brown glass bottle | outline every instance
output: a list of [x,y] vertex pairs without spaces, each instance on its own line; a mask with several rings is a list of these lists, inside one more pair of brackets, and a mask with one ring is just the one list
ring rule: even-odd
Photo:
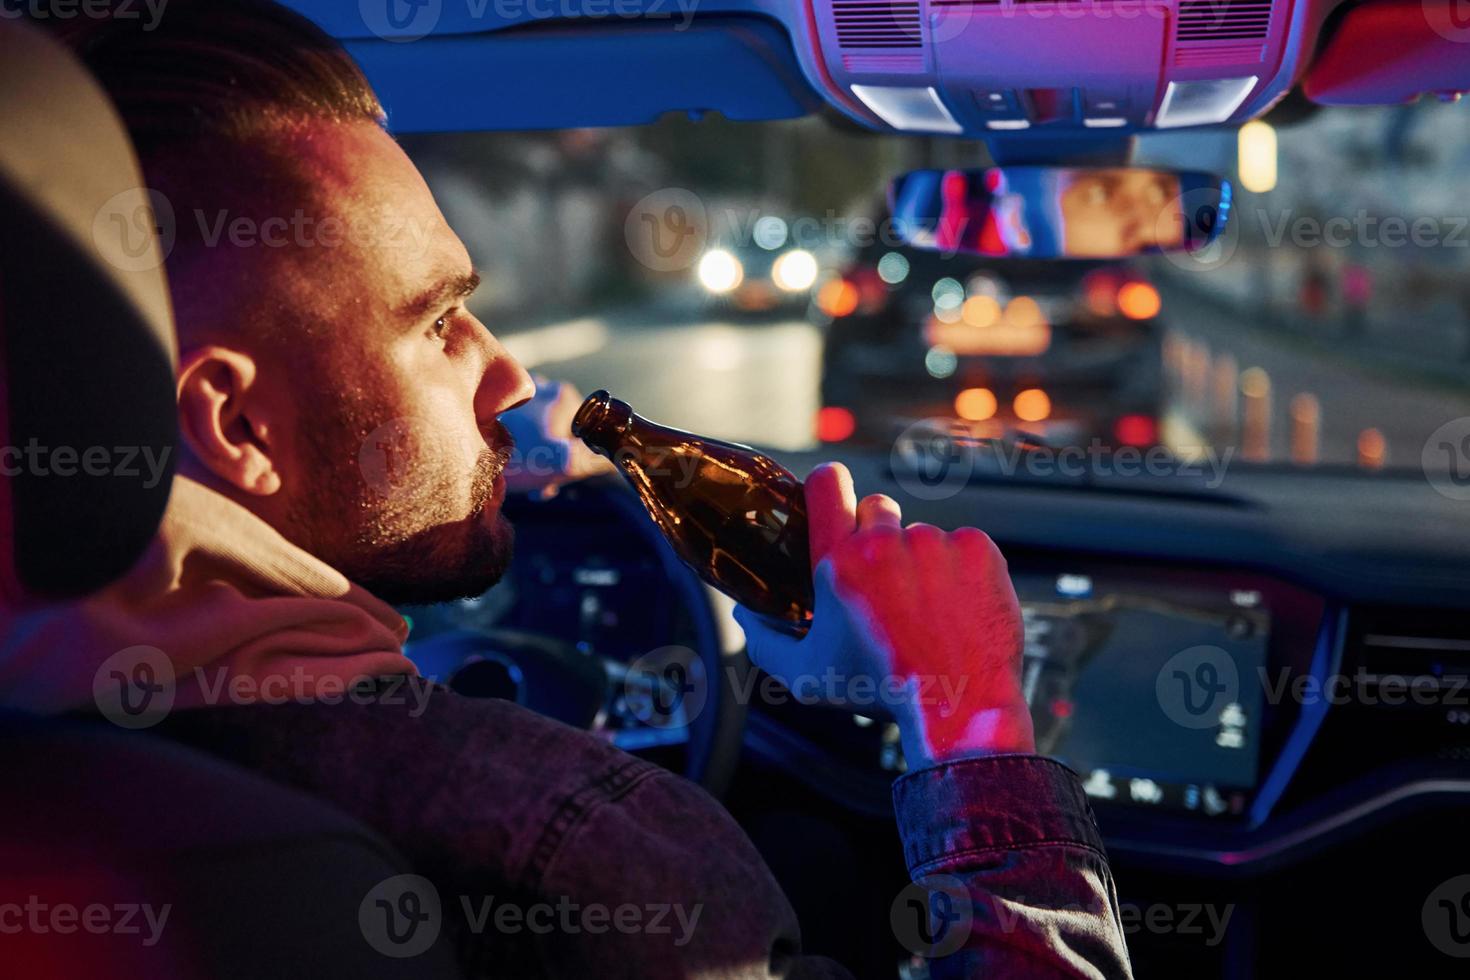
[[749,447],[710,439],[653,423],[635,414],[629,405],[600,390],[588,397],[574,418],[571,431],[595,451],[609,458],[626,478],[677,554],[709,583],[752,610],[800,627],[810,619],[813,596],[803,484],[775,461]]

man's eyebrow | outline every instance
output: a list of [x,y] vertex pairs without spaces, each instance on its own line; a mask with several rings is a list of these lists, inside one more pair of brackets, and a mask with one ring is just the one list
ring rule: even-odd
[[477,289],[481,281],[480,275],[473,271],[467,274],[456,274],[445,278],[403,305],[398,312],[399,317],[406,321],[417,322],[423,319],[431,312],[437,312],[450,301],[468,297]]

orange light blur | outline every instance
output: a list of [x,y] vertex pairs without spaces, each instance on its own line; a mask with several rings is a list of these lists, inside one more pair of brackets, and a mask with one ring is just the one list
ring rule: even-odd
[[1381,469],[1386,461],[1387,451],[1387,442],[1381,431],[1376,428],[1362,429],[1357,442],[1358,458],[1359,466],[1370,469]]
[[985,388],[970,388],[961,391],[956,397],[954,407],[957,416],[968,421],[984,421],[994,417],[999,404],[993,392]]
[[857,308],[860,296],[856,285],[846,279],[833,279],[824,284],[818,292],[816,302],[819,309],[828,316],[837,317],[844,317],[852,314]]
[[1021,328],[1036,328],[1047,324],[1046,319],[1039,305],[1035,299],[1026,295],[1015,296],[1006,306],[1003,315],[1005,323],[1009,326]]
[[976,328],[988,328],[997,322],[1001,315],[1001,308],[999,304],[993,297],[985,295],[974,295],[965,300],[962,306],[961,311],[963,322],[969,326]]
[[1125,284],[1117,293],[1117,307],[1126,317],[1137,320],[1149,319],[1158,315],[1161,309],[1161,299],[1157,290],[1150,284],[1136,281]]
[[1240,373],[1239,382],[1242,394],[1247,398],[1259,399],[1269,396],[1271,389],[1271,382],[1268,374],[1261,367],[1252,367]]
[[1016,395],[1013,401],[1013,410],[1017,418],[1029,422],[1036,422],[1044,420],[1050,416],[1052,408],[1050,398],[1042,389],[1036,388],[1022,390]]
[[991,356],[1032,357],[1041,355],[1050,348],[1051,328],[1037,301],[1030,296],[1019,296],[1011,300],[1002,310],[993,298],[981,295],[968,298],[960,309],[960,322],[946,323],[936,315],[929,318],[924,327],[926,341],[932,346],[944,346],[961,356]]
[[827,406],[819,409],[816,418],[816,435],[820,442],[840,442],[849,438],[854,434],[856,427],[855,417],[848,408],[837,406]]

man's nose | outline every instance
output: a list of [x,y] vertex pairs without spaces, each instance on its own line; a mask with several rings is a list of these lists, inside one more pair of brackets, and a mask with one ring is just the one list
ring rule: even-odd
[[530,373],[492,336],[487,345],[487,362],[476,393],[474,408],[477,420],[482,425],[491,423],[502,413],[529,401],[535,393],[535,384]]

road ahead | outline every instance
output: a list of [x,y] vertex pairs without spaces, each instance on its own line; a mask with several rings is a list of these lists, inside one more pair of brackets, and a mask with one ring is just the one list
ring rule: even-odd
[[[820,332],[800,318],[747,321],[710,314],[691,299],[656,307],[570,321],[508,334],[505,340],[515,354],[540,373],[570,381],[586,392],[603,387],[630,400],[639,412],[659,421],[710,435],[787,449],[810,446],[820,370]],[[1443,423],[1470,415],[1470,392],[1427,384],[1350,356],[1317,350],[1242,326],[1206,302],[1166,295],[1165,315],[1175,336],[1190,338],[1195,357],[1207,356],[1195,398],[1184,383],[1173,389],[1168,416],[1187,425],[1165,426],[1171,438],[1180,443],[1211,433],[1217,381],[1229,354],[1235,364],[1237,401],[1241,375],[1259,367],[1269,382],[1271,459],[1290,459],[1291,402],[1299,394],[1314,395],[1320,407],[1320,457],[1323,462],[1356,463],[1360,434],[1371,427],[1384,435],[1387,466],[1418,467],[1425,440]]]
[[707,435],[784,449],[810,447],[818,398],[821,341],[818,331],[804,320],[744,321],[702,317],[696,307],[684,310],[629,311],[605,318],[587,318],[509,335],[505,340],[511,351],[536,372],[569,381],[586,393],[601,387],[629,401],[639,413],[654,420]]
[[1238,402],[1240,382],[1252,367],[1262,370],[1269,390],[1271,459],[1289,460],[1293,399],[1300,395],[1313,396],[1320,410],[1320,458],[1323,462],[1356,463],[1359,440],[1365,430],[1377,430],[1383,436],[1387,467],[1419,467],[1425,442],[1438,427],[1455,419],[1470,417],[1470,377],[1462,389],[1375,361],[1371,353],[1360,353],[1251,327],[1222,309],[1191,294],[1172,294],[1166,290],[1164,313],[1174,335],[1192,340],[1191,353],[1204,361],[1195,365],[1204,397],[1192,399],[1187,375],[1175,391],[1173,409],[1203,431],[1219,431],[1219,380],[1234,368]]

